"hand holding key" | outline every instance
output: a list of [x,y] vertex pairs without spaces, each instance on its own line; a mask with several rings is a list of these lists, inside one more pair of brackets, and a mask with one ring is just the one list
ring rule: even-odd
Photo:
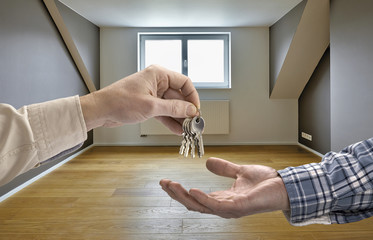
[[198,156],[201,158],[204,154],[204,149],[202,137],[202,132],[203,134],[205,124],[204,120],[201,116],[197,116],[193,118],[186,118],[184,121],[182,126],[183,130],[183,135],[182,133],[183,138],[179,153],[185,157],[187,157],[189,153],[189,149],[190,150],[192,158],[195,158],[195,148],[197,148]]
[[110,127],[120,126],[124,124],[128,124],[142,122],[153,117],[160,121],[173,132],[177,134],[182,134],[181,119],[188,117],[193,117],[198,114],[197,109],[201,107],[198,93],[190,79],[186,76],[166,69],[159,66],[150,66],[143,70],[122,79],[100,90],[81,97],[80,100],[85,121],[88,130],[101,126]]

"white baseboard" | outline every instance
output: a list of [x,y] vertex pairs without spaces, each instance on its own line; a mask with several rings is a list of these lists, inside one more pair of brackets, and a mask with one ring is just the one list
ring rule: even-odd
[[324,154],[322,154],[304,145],[298,142],[298,145],[303,148],[321,157],[324,157]]
[[[93,146],[114,146],[118,147],[123,146],[123,147],[130,146],[145,146],[143,147],[150,146],[180,146],[181,142],[181,136],[180,139],[180,143],[171,142],[167,143],[168,142],[162,143],[152,142],[151,144],[150,142],[144,143],[135,142],[117,143],[94,143]],[[298,142],[231,142],[225,143],[227,142],[223,142],[221,143],[208,143],[203,145],[208,146],[225,146],[244,145],[298,145]]]
[[79,155],[88,150],[94,146],[94,144],[93,144],[89,146],[72,155],[64,160],[55,165],[43,172],[34,177],[17,187],[10,191],[4,195],[0,196],[0,202],[1,202],[13,195],[27,186],[31,184],[61,166]]

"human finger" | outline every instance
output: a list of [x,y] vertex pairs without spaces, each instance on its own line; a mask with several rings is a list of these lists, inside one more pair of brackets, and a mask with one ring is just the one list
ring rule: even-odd
[[182,94],[181,90],[177,90],[170,88],[168,89],[164,92],[162,97],[165,99],[172,99],[185,100],[185,96]]
[[182,126],[180,122],[177,120],[173,118],[164,116],[157,116],[159,117],[154,117],[158,120],[164,125],[171,131],[176,134],[181,136],[183,132]]
[[202,191],[198,189],[194,189],[194,188],[189,190],[189,194],[197,201],[201,204],[211,209],[215,212],[218,211],[220,211],[224,208],[221,206],[224,200],[218,200],[214,197],[212,197]]
[[239,214],[237,214],[237,210],[234,206],[234,204],[233,200],[229,199],[221,199],[217,196],[214,197],[201,191],[198,189],[190,189],[189,193],[194,199],[207,208],[211,209],[212,213],[213,214],[226,218],[239,217]]
[[202,205],[192,197],[191,197],[186,189],[181,186],[181,184],[165,179],[166,180],[161,180],[160,184],[161,184],[163,190],[165,190],[169,195],[169,196],[183,205],[189,210],[196,211],[203,213],[211,213],[211,210],[206,207]]
[[233,178],[237,178],[237,177],[238,172],[239,174],[240,166],[231,162],[227,161],[223,159],[211,157],[206,161],[206,165],[207,169],[213,173],[218,175],[221,176]]
[[[172,99],[184,101],[188,103],[188,102],[185,98],[185,97],[181,92],[181,90],[176,90],[169,88],[169,89],[165,91],[162,97],[162,98],[166,100],[168,99]],[[193,111],[191,116],[188,117],[194,117],[194,111]],[[181,124],[183,121],[183,119],[179,118]],[[196,108],[197,110],[197,107]]]
[[154,106],[152,110],[153,111],[152,115],[155,116],[167,116],[175,118],[180,118],[193,117],[197,115],[198,113],[197,109],[195,105],[189,102],[175,99],[164,99],[154,98],[153,101]]
[[175,194],[169,187],[169,184],[173,181],[166,179],[162,179],[160,182],[160,184],[162,188],[171,198],[176,199],[176,195]]
[[180,73],[168,70],[163,68],[163,71],[167,74],[167,78],[169,86],[169,87],[177,91],[181,90],[180,91],[185,98],[185,100],[186,100],[192,103],[198,108],[200,108],[200,102],[198,93],[192,82],[190,78]]
[[174,192],[177,197],[175,200],[176,200],[185,206],[188,210],[197,211],[203,213],[211,213],[211,210],[201,204],[188,194],[190,193],[184,189],[179,183],[173,182],[168,187]]

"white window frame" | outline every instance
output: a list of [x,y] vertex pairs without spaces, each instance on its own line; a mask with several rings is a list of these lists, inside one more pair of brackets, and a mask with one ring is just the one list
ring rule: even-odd
[[145,66],[145,40],[158,40],[162,39],[169,40],[173,40],[177,39],[182,41],[182,73],[188,76],[188,71],[187,40],[191,39],[196,40],[216,39],[220,40],[224,40],[224,82],[193,82],[195,87],[201,89],[231,89],[231,32],[138,32],[138,71],[144,70]]

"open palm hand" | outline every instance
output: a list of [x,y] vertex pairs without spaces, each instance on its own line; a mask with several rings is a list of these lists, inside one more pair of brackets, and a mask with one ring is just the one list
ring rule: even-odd
[[160,184],[165,191],[173,198],[185,206],[190,210],[217,215],[226,218],[236,218],[257,213],[279,210],[288,210],[289,204],[287,194],[283,181],[278,175],[275,169],[266,166],[258,165],[238,165],[222,159],[214,158],[209,158],[206,163],[206,167],[212,172],[218,175],[236,179],[231,188],[227,190],[214,192],[207,194],[198,189],[190,189],[189,192],[178,183],[165,179],[161,180]]

